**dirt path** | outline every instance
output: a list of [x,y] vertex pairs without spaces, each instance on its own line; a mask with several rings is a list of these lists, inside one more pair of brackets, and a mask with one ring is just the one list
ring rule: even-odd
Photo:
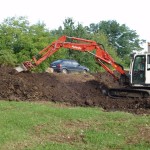
[[33,101],[46,101],[61,102],[68,103],[74,106],[92,106],[92,107],[96,106],[101,107],[107,111],[117,111],[115,110],[131,112],[138,114],[150,114],[150,99],[145,100],[131,99],[111,99],[103,95],[100,91],[100,84],[104,82],[106,84],[110,87],[117,87],[118,83],[113,80],[113,78],[106,73],[90,74],[66,74],[68,75],[60,74],[38,73],[27,72],[16,74],[17,75],[12,74],[12,68],[6,67],[0,67],[0,100]]

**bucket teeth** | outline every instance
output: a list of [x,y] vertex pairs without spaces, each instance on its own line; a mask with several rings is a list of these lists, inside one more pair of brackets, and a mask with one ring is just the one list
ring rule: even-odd
[[14,69],[18,72],[27,71],[27,68],[22,64]]

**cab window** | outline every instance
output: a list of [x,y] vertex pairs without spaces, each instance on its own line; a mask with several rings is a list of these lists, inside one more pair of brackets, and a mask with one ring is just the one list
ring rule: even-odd
[[146,61],[145,57],[146,59],[145,55],[140,55],[136,56],[134,60],[133,70],[132,74],[133,72],[132,76],[132,80],[134,84],[140,84],[145,82],[145,63],[146,63],[145,59]]
[[144,71],[145,69],[145,56],[139,55],[141,56],[137,56],[136,55],[135,60],[133,68],[133,71],[140,71],[138,70]]

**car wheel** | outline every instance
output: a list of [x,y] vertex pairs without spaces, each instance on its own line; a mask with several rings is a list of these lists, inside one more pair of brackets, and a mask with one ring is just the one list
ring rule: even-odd
[[63,74],[67,74],[68,73],[67,69],[63,69],[62,72]]

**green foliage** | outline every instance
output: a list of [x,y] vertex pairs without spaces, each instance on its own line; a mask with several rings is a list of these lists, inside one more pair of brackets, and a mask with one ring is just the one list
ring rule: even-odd
[[0,50],[0,65],[9,65],[14,66],[17,61],[16,55],[15,55],[9,50]]
[[130,29],[124,24],[121,25],[114,20],[110,20],[108,21],[102,21],[96,26],[98,26],[98,30],[104,32],[107,36],[109,40],[109,43],[113,45],[116,48],[118,56],[120,56],[122,58],[127,55],[131,53],[134,50],[138,50],[136,51],[142,50],[142,47],[140,45],[146,41],[144,40],[140,40],[139,37],[135,31]]
[[10,49],[16,53],[21,51],[21,50],[26,48],[28,44],[28,39],[29,37],[27,33],[29,28],[29,22],[24,18],[26,17],[21,17],[17,18],[14,17],[10,18],[5,19],[3,23],[1,24],[0,29],[1,36],[0,37],[3,42],[2,41],[1,49],[6,49],[4,48]]

